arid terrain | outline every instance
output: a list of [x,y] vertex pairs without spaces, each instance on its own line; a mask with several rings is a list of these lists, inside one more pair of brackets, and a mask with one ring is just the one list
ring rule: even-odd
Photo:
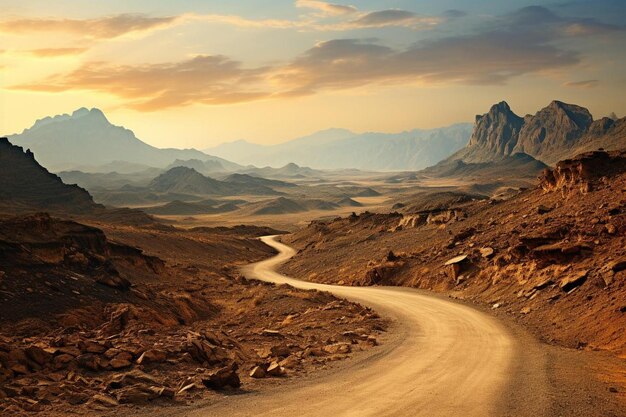
[[[504,102],[478,118],[467,146],[427,169],[416,171],[319,170],[290,163],[280,168],[245,166],[188,151],[156,149],[131,136],[137,161],[99,161],[101,165],[52,173],[39,163],[38,155],[0,138],[0,410],[11,415],[191,415],[356,414],[363,415],[463,415],[558,416],[621,416],[626,408],[626,238],[626,152],[616,149],[623,140],[623,120],[594,120],[584,108],[554,101],[535,115],[519,119]],[[111,135],[121,128],[109,124],[100,111],[85,111],[38,123],[20,139],[41,147],[40,138],[58,129],[78,136],[81,128],[100,126]],[[608,148],[580,154],[578,150],[604,143]],[[539,145],[533,142],[537,129],[549,132]],[[146,153],[152,155],[159,166],[144,165]],[[534,155],[511,151],[519,144]],[[337,399],[335,392],[350,393]]]
[[[272,256],[273,250],[259,241],[257,236],[278,233],[272,229],[252,226],[182,229],[160,223],[139,211],[106,209],[93,203],[89,194],[77,187],[69,187],[43,169],[28,155],[6,143],[0,143],[4,181],[11,181],[13,189],[4,188],[0,226],[0,408],[5,415],[37,414],[42,415],[88,414],[129,413],[138,406],[178,407],[200,400],[218,400],[220,391],[255,390],[326,367],[330,363],[375,346],[387,323],[371,310],[318,291],[305,291],[251,281],[241,277],[237,267]],[[28,183],[41,176],[50,183],[34,195]],[[44,206],[55,214],[39,213]]]

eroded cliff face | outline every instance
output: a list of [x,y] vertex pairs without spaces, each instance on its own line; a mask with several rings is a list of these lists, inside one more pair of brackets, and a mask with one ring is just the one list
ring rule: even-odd
[[593,117],[588,110],[580,106],[563,103],[559,101],[553,101],[552,103],[532,116],[526,116],[520,132],[516,147],[513,149],[513,153],[518,152],[526,153],[538,159],[551,161],[553,152],[563,149],[571,149],[580,138],[587,132],[593,121]]
[[541,176],[539,185],[545,192],[561,191],[565,193],[572,191],[578,190],[584,194],[592,190],[592,181],[605,178],[607,182],[609,177],[626,170],[626,151],[615,151],[611,152],[601,151],[595,151],[582,154],[572,159],[568,159],[557,163],[555,169],[545,169]]
[[521,118],[514,113],[505,101],[492,106],[488,113],[476,117],[476,123],[471,139],[466,147],[449,158],[449,160],[461,160],[468,163],[496,162],[516,154],[528,154],[534,158],[550,165],[584,151],[595,150],[599,148],[618,149],[626,145],[626,119],[615,120],[604,118],[594,121],[589,111],[583,107],[558,101],[554,101],[535,114]]
[[512,112],[508,104],[503,101],[493,106],[487,114],[481,116],[477,116],[474,130],[467,147],[468,152],[463,159],[465,162],[483,162],[490,159],[496,159],[511,155],[512,151],[517,143],[520,131],[524,123],[524,119]]

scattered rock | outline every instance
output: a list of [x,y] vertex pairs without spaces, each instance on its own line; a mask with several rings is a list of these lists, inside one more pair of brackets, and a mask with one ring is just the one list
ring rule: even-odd
[[283,375],[284,373],[284,369],[276,362],[272,362],[267,368],[266,372],[268,376],[278,377]]
[[202,383],[208,388],[216,390],[222,390],[228,387],[233,388],[238,388],[242,385],[240,379],[236,371],[238,367],[235,361],[229,366],[224,367],[210,373],[204,378],[202,378]]
[[164,362],[167,358],[166,352],[156,349],[151,349],[144,352],[137,360],[137,364],[150,363],[157,363]]
[[546,205],[539,205],[537,208],[537,213],[540,214],[545,214],[550,212],[554,209],[553,208],[545,206]]
[[260,366],[255,366],[250,373],[249,376],[253,378],[264,378],[266,374],[265,370]]
[[575,272],[564,278],[560,282],[559,286],[563,291],[568,292],[580,286],[586,281],[587,277],[589,271],[584,270],[582,271]]

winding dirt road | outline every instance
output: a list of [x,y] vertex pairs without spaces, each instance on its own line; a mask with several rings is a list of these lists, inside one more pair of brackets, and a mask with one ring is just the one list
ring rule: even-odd
[[203,416],[215,415],[224,416],[439,416],[543,416],[548,408],[545,366],[532,351],[535,347],[521,346],[517,338],[493,317],[465,305],[405,288],[377,287],[348,287],[317,284],[289,278],[276,272],[276,268],[295,254],[293,249],[276,241],[274,237],[263,237],[262,241],[280,251],[276,257],[245,267],[242,273],[250,278],[291,285],[298,288],[324,290],[371,307],[396,321],[392,339],[365,357],[351,360],[339,370],[299,382],[293,381],[269,392],[252,393],[228,397],[216,404],[193,412],[188,415]]

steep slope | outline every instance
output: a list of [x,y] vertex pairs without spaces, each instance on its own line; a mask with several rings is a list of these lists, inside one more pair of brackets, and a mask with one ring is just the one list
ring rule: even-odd
[[538,112],[533,116],[525,116],[524,125],[519,134],[519,140],[513,151],[526,153],[538,159],[551,163],[555,162],[554,154],[566,150],[571,150],[576,147],[576,143],[587,131],[594,119],[588,110],[580,106],[563,103],[559,101],[553,101],[550,105]]
[[473,132],[466,147],[451,156],[448,160],[461,160],[468,163],[480,163],[494,161],[505,157],[511,155],[517,143],[519,133],[525,121],[512,112],[508,104],[503,101],[491,107],[487,114],[480,116],[476,116],[476,120]]
[[365,170],[415,170],[424,168],[437,162],[466,145],[471,129],[470,124],[458,124],[443,128],[426,130],[419,129],[393,134],[371,132],[359,134],[340,129],[332,129],[272,146],[263,146],[240,141],[212,148],[207,151],[243,164],[266,165],[278,167],[291,162],[323,169],[340,169],[353,168]]
[[25,153],[21,147],[12,145],[7,138],[0,138],[0,205],[17,211],[21,208],[28,209],[62,210],[71,213],[81,213],[90,211],[101,206],[97,205],[87,191],[75,185],[65,185],[58,176],[50,173],[36,161],[33,153],[28,149]]
[[11,142],[31,149],[36,154],[43,165],[54,171],[78,168],[82,170],[95,169],[99,166],[117,161],[163,168],[177,159],[217,160],[226,167],[236,167],[238,166],[220,158],[213,157],[193,149],[161,149],[148,145],[137,138],[132,131],[110,123],[101,110],[81,108],[75,111],[70,115],[66,114],[38,120],[31,128],[25,129],[22,133],[8,136]]

